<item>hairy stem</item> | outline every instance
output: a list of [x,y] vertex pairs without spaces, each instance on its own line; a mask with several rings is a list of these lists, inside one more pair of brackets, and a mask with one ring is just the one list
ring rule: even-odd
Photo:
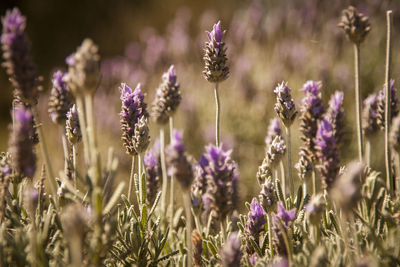
[[165,143],[164,130],[163,125],[160,129],[160,155],[161,161],[162,177],[163,181],[162,186],[162,194],[161,205],[161,209],[164,215],[165,215],[166,209],[166,205],[167,193],[168,185],[167,174],[165,158]]
[[294,183],[292,174],[292,170],[291,151],[291,132],[290,127],[284,127],[286,128],[287,142],[287,156],[288,174],[290,190],[290,196],[293,196],[294,194]]
[[47,168],[49,178],[50,182],[51,191],[54,197],[56,197],[57,187],[58,187],[55,178],[53,170],[46,145],[43,131],[42,126],[39,119],[39,114],[37,110],[37,106],[33,105],[32,108],[33,115],[38,125],[37,130],[38,128],[39,143],[43,160],[44,161]]
[[267,215],[268,229],[269,246],[270,250],[270,258],[273,258],[274,253],[273,249],[272,232],[272,217],[270,212],[269,211]]
[[133,188],[134,171],[135,163],[135,156],[132,156],[132,161],[130,175],[128,191],[128,199],[131,203],[131,196]]
[[371,155],[371,141],[368,139],[366,139],[366,149],[365,156],[367,165],[370,166],[371,162],[370,153]]
[[355,93],[357,124],[358,149],[359,161],[362,162],[363,160],[363,143],[362,130],[361,111],[361,102],[360,83],[360,79],[359,75],[360,67],[360,49],[359,45],[355,44],[354,45],[354,57],[355,79]]
[[216,146],[218,147],[220,144],[220,103],[218,89],[218,83],[215,83],[214,94],[215,92],[216,108]]
[[82,96],[77,96],[76,99],[76,106],[77,104],[79,122],[81,130],[82,136],[82,140],[84,148],[84,155],[85,163],[88,164],[90,163],[89,144],[87,131],[86,129],[85,108]]
[[[171,223],[173,219],[174,209],[174,177],[172,174],[170,182],[170,217]],[[173,118],[171,117],[169,117],[169,125],[170,139],[170,143],[172,142],[173,136]]]
[[283,160],[280,161],[281,177],[281,182],[283,195],[285,198],[285,202],[286,200],[286,180],[285,169],[284,165]]
[[94,184],[100,184],[101,174],[100,158],[99,152],[97,147],[97,143],[95,129],[93,102],[93,95],[89,94],[85,94],[85,101],[87,120],[88,124],[87,125],[87,131],[89,143],[89,151],[91,162],[91,168],[93,172],[91,175],[92,175],[94,180]]
[[72,153],[73,169],[73,175],[74,183],[74,187],[77,188],[77,157],[76,146],[74,143],[72,146]]
[[390,75],[391,53],[391,32],[392,16],[392,12],[390,9],[387,13],[387,40],[386,55],[385,78],[386,101],[385,102],[385,157],[386,177],[387,187],[389,188],[389,192],[393,195],[393,181],[391,171],[391,153],[389,145],[390,118],[390,108],[391,100],[390,102],[391,97],[390,86]]
[[190,208],[191,209],[190,191],[186,189],[183,195],[184,200],[184,204],[186,219],[186,231],[187,229],[186,238],[186,244],[188,249],[187,254],[187,260],[188,265],[186,266],[192,266],[192,261],[193,253],[191,236],[192,232],[192,220]]

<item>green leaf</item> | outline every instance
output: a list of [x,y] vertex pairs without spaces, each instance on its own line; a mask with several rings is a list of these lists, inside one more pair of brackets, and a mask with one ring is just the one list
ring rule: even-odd
[[249,237],[251,238],[249,239],[252,246],[260,258],[264,257],[263,256],[263,252],[262,254],[261,249],[259,246],[255,241],[253,237]]
[[211,241],[207,241],[207,244],[209,249],[215,258],[216,256],[217,258],[217,250],[213,243]]

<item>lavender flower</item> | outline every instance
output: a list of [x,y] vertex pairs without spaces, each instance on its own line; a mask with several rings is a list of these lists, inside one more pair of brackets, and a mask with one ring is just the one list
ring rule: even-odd
[[154,203],[156,197],[158,193],[160,185],[161,170],[160,157],[160,150],[159,141],[157,140],[151,149],[147,151],[144,157],[145,170],[146,174],[146,195],[147,199],[150,204]]
[[337,139],[335,138],[335,134],[333,125],[331,121],[325,118],[323,118],[319,125],[316,136],[315,145],[316,143],[318,153],[318,157],[320,161],[318,168],[321,174],[322,182],[322,187],[325,189],[330,189],[336,178],[338,174],[339,170],[339,156],[337,144]]
[[98,53],[98,48],[91,39],[85,39],[75,53],[72,54],[65,60],[68,65],[68,72],[65,79],[71,91],[75,96],[85,93],[93,94],[96,90],[99,82],[100,64],[100,57]]
[[278,212],[277,214],[273,214],[272,223],[273,225],[273,229],[276,235],[276,239],[274,239],[274,244],[279,255],[286,256],[287,254],[286,246],[285,245],[283,236],[280,227],[278,226],[279,222],[283,226],[283,230],[286,231],[289,229],[291,222],[295,220],[296,214],[296,209],[294,209],[287,211],[285,209],[281,203],[278,203]]
[[9,184],[11,179],[12,169],[11,157],[9,153],[5,153],[3,151],[0,155],[0,224],[2,223],[6,208],[7,204],[6,201],[6,197],[8,193]]
[[259,200],[262,206],[266,212],[270,212],[271,211],[275,208],[277,201],[277,199],[274,185],[270,178],[269,178],[265,180],[264,184],[262,184],[262,188],[260,193],[259,196]]
[[41,89],[40,82],[41,78],[38,76],[36,66],[32,58],[30,44],[25,32],[26,24],[26,18],[21,13],[17,7],[11,10],[8,10],[2,19],[3,29],[0,42],[1,41],[3,53],[4,63],[2,64],[6,71],[15,90],[15,95],[18,100],[29,105],[33,105],[37,103],[38,94]]
[[279,116],[286,127],[290,127],[294,120],[297,114],[297,113],[294,102],[291,96],[291,90],[288,86],[287,88],[287,83],[283,82],[277,86],[274,91],[276,95],[276,103],[274,108],[278,116],[278,118]]
[[182,141],[182,133],[178,131],[173,131],[173,138],[170,145],[166,149],[166,159],[167,163],[170,167],[170,171],[172,176],[176,178],[181,185],[184,190],[189,189],[192,183],[194,177],[193,172],[192,166],[186,154],[186,149]]
[[[383,130],[385,129],[385,111],[386,97],[385,88],[382,88],[379,92],[377,99],[378,106],[377,109],[377,123],[379,127]],[[390,90],[391,92],[390,97],[391,101],[390,106],[390,122],[391,124],[393,118],[397,116],[399,112],[398,106],[399,100],[397,96],[397,90],[394,86],[394,80],[391,80],[390,85]]]
[[311,159],[311,155],[308,154],[309,152],[310,151],[304,148],[301,148],[299,154],[299,162],[295,164],[295,168],[297,169],[299,177],[304,181],[305,181],[310,178],[312,173],[313,167],[312,161]]
[[228,237],[226,242],[220,252],[220,254],[222,262],[222,266],[225,267],[241,267],[240,262],[242,257],[241,246],[241,242],[239,234],[237,232],[233,232]]
[[267,165],[271,168],[273,168],[277,166],[277,165],[283,157],[286,151],[286,146],[281,135],[277,135],[271,144],[268,148],[265,159]]
[[32,139],[30,138],[34,132],[33,123],[33,116],[31,111],[23,106],[19,106],[15,112],[15,124],[11,134],[10,141],[9,150],[12,156],[14,168],[18,174],[29,178],[33,178],[36,170],[36,156],[34,150]]
[[66,137],[67,135],[69,141],[72,145],[76,144],[81,141],[82,136],[81,131],[78,115],[78,111],[75,105],[73,105],[67,113],[66,118],[67,116],[66,127]]
[[342,28],[345,32],[350,41],[357,45],[361,44],[371,29],[368,17],[358,12],[353,6],[350,6],[342,11],[342,15],[341,22],[337,25]]
[[301,138],[305,146],[302,150],[308,150],[307,154],[311,156],[312,162],[315,162],[316,152],[314,141],[314,139],[318,126],[318,122],[322,117],[326,109],[323,103],[321,96],[321,82],[307,81],[303,86],[302,90],[306,95],[302,101],[301,113],[300,122],[300,129],[303,135]]
[[333,128],[334,134],[336,140],[336,144],[339,145],[341,141],[343,136],[344,122],[343,99],[343,92],[336,91],[331,97],[330,101],[329,102],[329,106],[326,116],[325,114],[325,118],[331,122]]
[[206,44],[205,50],[205,54],[203,58],[205,62],[205,69],[203,72],[205,79],[210,82],[215,83],[221,82],[228,78],[229,73],[229,69],[227,65],[227,61],[225,44],[222,40],[225,34],[225,31],[222,32],[220,22],[219,20],[218,23],[214,24],[212,32],[207,32],[209,40]]
[[247,241],[247,244],[246,249],[248,254],[250,254],[254,253],[254,250],[250,242],[250,238],[253,238],[256,243],[258,243],[259,235],[259,233],[263,231],[265,222],[266,222],[265,217],[266,214],[264,210],[255,197],[253,199],[250,206],[250,210],[248,214],[248,220],[245,227],[245,233]]
[[[267,135],[265,139],[265,143],[267,147],[270,145],[277,135],[282,136],[282,132],[279,124],[279,120],[275,118],[274,118],[272,119],[271,119],[269,124],[268,129]],[[283,140],[283,137],[282,138]]]
[[365,99],[363,103],[364,105],[362,113],[362,117],[363,123],[362,123],[364,135],[367,137],[365,138],[370,138],[379,130],[379,126],[377,122],[378,108],[378,98],[376,94],[371,94]]
[[[147,133],[148,133],[148,129],[147,122],[148,114],[146,110],[147,105],[144,102],[144,96],[142,93],[140,84],[138,84],[134,91],[129,87],[123,83],[120,88],[122,105],[121,110],[120,116],[120,120],[122,132],[122,138],[127,154],[132,155],[136,155],[144,151],[143,148],[148,145],[149,141]],[[142,151],[136,151],[137,147]],[[143,144],[137,142],[140,142],[143,141]]]
[[168,122],[169,118],[173,116],[181,101],[181,93],[179,89],[179,85],[177,82],[177,77],[175,71],[174,65],[171,65],[168,72],[164,73],[162,77],[163,81],[159,88],[157,89],[156,98],[153,104],[152,114],[156,121],[160,124],[164,124]]
[[220,147],[216,147],[212,145],[206,146],[206,153],[204,153],[200,161],[200,165],[204,173],[204,177],[206,178],[207,186],[206,191],[202,198],[205,209],[206,217],[211,213],[212,215],[222,221],[229,215],[232,213],[236,206],[236,202],[238,197],[237,188],[238,174],[237,169],[237,165],[231,158],[231,151],[225,151]]
[[61,124],[65,123],[66,119],[66,115],[69,110],[73,104],[72,101],[72,96],[68,87],[64,80],[66,74],[60,71],[56,71],[53,75],[52,83],[53,87],[50,94],[49,101],[49,106],[48,111],[53,122],[56,123]]
[[256,175],[258,183],[261,185],[268,179],[270,179],[272,176],[272,170],[267,159],[265,158],[264,158],[262,163],[259,167]]
[[333,188],[330,194],[333,201],[335,201],[339,208],[343,209],[346,212],[350,212],[356,207],[357,203],[362,197],[361,193],[361,189],[364,178],[363,176],[365,167],[364,165],[358,162],[351,162],[347,167],[345,171],[338,179],[335,183]]

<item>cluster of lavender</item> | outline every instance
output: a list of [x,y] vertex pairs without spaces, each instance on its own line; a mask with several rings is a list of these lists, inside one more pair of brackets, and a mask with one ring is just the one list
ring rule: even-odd
[[[215,84],[216,110],[216,145],[207,145],[198,163],[190,156],[183,140],[183,134],[173,129],[173,118],[182,99],[175,69],[173,65],[164,73],[153,104],[151,115],[160,127],[160,137],[150,150],[150,119],[140,83],[133,89],[123,82],[120,88],[122,141],[127,154],[132,157],[131,177],[126,197],[124,193],[125,180],[112,189],[118,162],[111,150],[103,167],[94,123],[93,98],[99,85],[100,59],[97,46],[88,38],[66,61],[69,72],[56,71],[53,76],[48,109],[51,121],[64,127],[62,133],[65,168],[54,177],[42,134],[40,138],[44,165],[38,184],[34,184],[37,158],[34,145],[38,142],[35,131],[36,105],[40,86],[25,32],[25,18],[15,8],[3,17],[3,33],[1,39],[6,71],[15,89],[15,97],[20,103],[13,110],[13,124],[10,128],[9,152],[0,155],[0,266],[46,265],[137,266],[307,266],[349,265],[357,266],[368,257],[376,257],[385,266],[399,265],[398,244],[400,201],[392,181],[382,182],[381,175],[362,162],[363,158],[341,166],[340,150],[345,129],[344,92],[334,92],[326,107],[322,99],[322,82],[306,81],[301,91],[305,94],[300,110],[296,109],[291,90],[284,81],[275,88],[276,102],[274,109],[279,119],[271,119],[267,134],[265,156],[256,176],[262,190],[247,206],[247,216],[240,213],[238,164],[232,159],[232,150],[225,150],[220,142],[220,102],[217,85],[229,75],[224,37],[220,21],[209,32],[204,54],[206,80]],[[364,101],[364,108],[357,111],[358,126],[368,140],[380,128],[385,128],[386,140],[400,156],[400,118],[394,82],[388,83],[377,95],[372,95]],[[358,50],[370,29],[368,18],[351,7],[344,11],[340,25]],[[299,163],[292,167],[291,129],[299,115],[302,146],[299,150]],[[175,209],[174,179],[181,185],[185,216],[181,207]],[[165,148],[164,126],[169,120],[170,144]],[[84,155],[82,161],[76,152],[82,139]],[[313,193],[307,193],[308,177],[313,177]],[[363,135],[359,135],[359,156],[363,155]],[[44,183],[48,178],[52,185],[53,193],[45,190]],[[168,192],[168,175],[170,179],[170,203],[165,203]],[[298,171],[299,182],[291,173],[294,166]],[[359,101],[359,84],[356,80],[356,94]],[[280,126],[280,120],[286,131],[285,139]],[[294,194],[294,185],[302,184],[298,190]],[[318,177],[321,184],[320,188],[316,186]],[[78,161],[84,163],[78,169]],[[135,192],[136,200],[130,197]]]

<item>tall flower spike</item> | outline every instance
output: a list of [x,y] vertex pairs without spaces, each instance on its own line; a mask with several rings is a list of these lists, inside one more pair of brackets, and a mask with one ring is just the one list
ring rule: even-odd
[[66,74],[61,71],[58,71],[53,74],[52,84],[53,86],[50,94],[49,101],[49,106],[48,111],[53,122],[59,124],[64,124],[66,120],[67,113],[73,104],[72,96],[68,87],[64,80]]
[[299,177],[304,181],[308,180],[311,177],[313,168],[313,164],[311,158],[311,157],[308,153],[310,152],[309,151],[303,148],[301,148],[299,154],[299,162],[295,164],[295,168],[297,169]]
[[320,164],[317,166],[321,174],[322,182],[322,188],[330,190],[339,172],[339,155],[337,145],[337,140],[335,136],[334,128],[332,122],[326,118],[323,118],[319,125],[317,132],[315,141],[317,148],[318,153],[318,157],[320,160]]
[[171,144],[167,147],[166,152],[166,160],[169,167],[170,165],[170,171],[173,177],[175,177],[184,189],[189,190],[192,183],[194,175],[193,174],[193,169],[191,164],[186,154],[186,149],[182,141],[182,133],[178,131],[173,131],[173,139],[171,140]]
[[151,149],[147,151],[144,157],[145,170],[146,174],[146,197],[149,203],[152,205],[158,193],[160,186],[161,169],[160,158],[160,145],[158,139]]
[[271,119],[269,124],[268,129],[267,135],[265,139],[265,143],[267,147],[268,148],[277,135],[282,136],[282,131],[279,124],[279,119],[275,118],[274,118],[272,119]]
[[32,139],[30,137],[34,133],[33,124],[33,116],[31,111],[23,106],[19,106],[15,112],[15,124],[11,134],[10,141],[9,150],[12,156],[14,169],[18,174],[29,178],[33,178],[36,170],[36,156],[34,150]]
[[232,232],[228,237],[226,242],[220,252],[220,254],[222,262],[222,266],[225,267],[241,267],[240,262],[242,257],[241,246],[241,242],[239,234],[236,232]]
[[340,145],[343,135],[345,123],[344,122],[343,96],[344,96],[343,92],[336,91],[331,97],[330,101],[329,102],[329,107],[326,115],[326,119],[328,119],[332,124],[333,129],[336,142],[337,145]]
[[322,117],[325,112],[325,107],[322,100],[321,93],[321,82],[307,81],[303,86],[302,91],[307,95],[303,98],[302,103],[300,121],[300,129],[303,135],[301,138],[305,145],[304,150],[308,150],[308,154],[313,163],[315,161],[316,155],[316,151],[314,142],[314,138],[318,127],[318,122]]
[[100,57],[98,53],[98,48],[91,39],[85,39],[81,45],[76,52],[69,56],[66,61],[68,65],[68,72],[65,78],[68,85],[72,92],[75,96],[86,93],[93,94],[96,90],[99,82],[100,68]]
[[267,158],[264,158],[264,159],[261,165],[259,167],[256,176],[259,183],[261,186],[268,178],[269,180],[272,176],[272,170]]
[[156,122],[160,124],[164,124],[168,122],[169,118],[173,116],[181,101],[181,93],[179,89],[179,85],[177,82],[177,78],[174,66],[171,65],[168,72],[164,73],[162,77],[163,81],[157,90],[156,98],[153,104],[152,111],[152,115],[156,121]]
[[352,212],[353,208],[357,207],[357,202],[362,198],[361,189],[364,178],[363,176],[365,167],[364,165],[358,162],[351,162],[347,167],[343,174],[341,175],[335,183],[333,188],[330,194],[333,200],[338,206],[340,208],[346,212]]
[[358,12],[353,6],[350,6],[342,11],[342,15],[341,22],[337,25],[342,28],[345,32],[350,41],[358,45],[362,43],[367,35],[371,29],[368,17]]
[[227,61],[225,44],[222,40],[225,34],[225,31],[222,31],[220,21],[218,23],[214,24],[212,32],[207,32],[209,41],[207,42],[204,50],[205,54],[203,58],[205,62],[205,69],[203,72],[205,79],[210,82],[215,83],[221,82],[228,78],[229,73],[229,69],[227,65]]
[[[385,130],[385,109],[386,97],[385,88],[383,87],[379,92],[377,100],[378,105],[377,110],[377,123],[381,130]],[[399,111],[398,106],[399,100],[397,96],[397,90],[394,86],[394,80],[391,80],[390,85],[391,96],[390,111],[390,122],[392,122],[392,119],[398,115]]]
[[370,138],[379,130],[379,126],[377,122],[378,108],[378,98],[376,94],[370,94],[364,101],[364,107],[362,113],[362,118],[363,122],[362,125],[364,134],[366,138]]
[[[123,83],[120,88],[122,105],[121,110],[120,116],[120,120],[122,132],[122,138],[127,154],[132,155],[132,156],[142,152],[143,148],[147,147],[149,141],[148,136],[148,127],[147,122],[148,114],[146,108],[147,106],[144,102],[144,96],[142,93],[140,83],[133,91],[130,87]],[[136,151],[137,148],[142,151]],[[143,143],[140,142],[143,140]]]
[[291,96],[291,90],[287,85],[287,83],[283,82],[277,86],[274,90],[274,92],[276,95],[276,103],[274,108],[278,116],[278,118],[279,116],[286,127],[290,127],[294,120],[297,114],[297,111],[293,100]]
[[283,157],[286,151],[286,146],[283,140],[282,136],[277,135],[271,144],[268,148],[265,159],[267,165],[271,168],[273,168],[277,166],[277,165]]
[[66,137],[67,135],[69,141],[72,145],[76,144],[81,141],[82,136],[81,131],[78,115],[78,111],[75,105],[73,105],[67,113],[66,130]]
[[203,154],[202,158],[203,164],[202,166],[207,183],[206,191],[202,198],[205,208],[206,218],[212,212],[214,217],[216,217],[221,221],[231,214],[236,207],[236,204],[238,196],[237,190],[238,174],[237,165],[231,158],[231,151],[225,151],[220,147],[216,147],[212,145],[206,146],[206,153]]
[[274,185],[271,178],[269,178],[262,184],[262,188],[261,191],[259,195],[259,199],[260,203],[266,212],[271,212],[276,207],[277,199]]
[[250,254],[254,253],[254,251],[253,247],[250,242],[250,238],[253,238],[256,243],[258,243],[259,235],[259,233],[263,231],[265,222],[266,222],[265,217],[266,214],[262,207],[258,202],[256,198],[253,198],[253,199],[250,205],[250,210],[248,214],[248,220],[245,227],[245,233],[247,241],[247,245],[246,249],[248,254]]
[[3,29],[1,37],[1,42],[3,53],[4,63],[2,64],[6,71],[15,90],[15,97],[25,104],[33,105],[37,103],[38,94],[41,89],[40,84],[41,78],[38,76],[36,66],[32,59],[30,42],[25,32],[26,24],[26,18],[21,13],[17,7],[11,10],[8,10],[2,20]]
[[400,153],[400,115],[397,115],[397,116],[393,121],[392,125],[390,129],[390,134],[389,138],[390,143],[394,150],[398,153]]

